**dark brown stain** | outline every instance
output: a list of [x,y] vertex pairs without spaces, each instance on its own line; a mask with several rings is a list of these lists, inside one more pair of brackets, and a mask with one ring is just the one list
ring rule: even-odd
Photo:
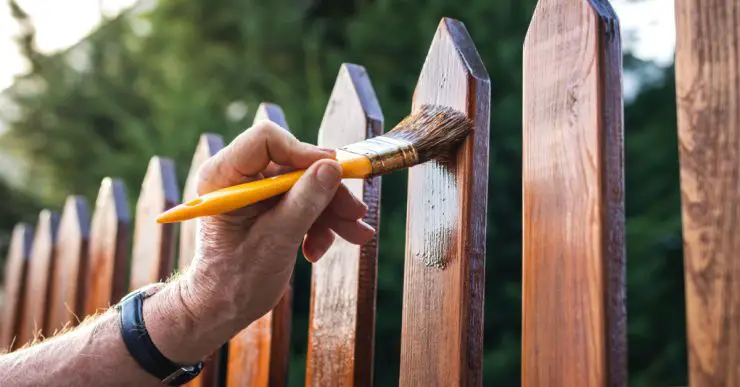
[[[306,386],[373,386],[373,364],[378,240],[376,235],[371,241],[359,248],[338,238],[322,260],[313,266],[309,322],[309,338],[307,359]],[[368,75],[363,67],[352,64],[344,64],[340,69],[319,133],[319,145],[325,147],[338,147],[383,134],[383,116]],[[368,210],[363,220],[378,230],[379,223],[381,176],[361,181],[347,181],[348,188],[368,205]]]
[[440,22],[414,92],[413,110],[427,103],[450,107],[467,115],[474,124],[473,133],[466,139],[447,165],[434,161],[409,169],[409,183],[406,237],[407,241],[404,276],[400,385],[439,386],[482,386],[483,320],[483,302],[485,275],[485,243],[487,202],[490,95],[490,80],[476,49],[464,25],[456,20],[445,18]]
[[[290,285],[276,306],[268,313],[237,334],[228,344],[228,357],[222,360],[226,365],[226,380],[220,382],[230,386],[240,386],[281,387],[287,385],[288,368],[290,356],[290,340],[292,313],[293,284],[291,279]],[[261,103],[253,121],[269,120],[286,130],[290,130],[284,114],[278,105],[270,103]]]

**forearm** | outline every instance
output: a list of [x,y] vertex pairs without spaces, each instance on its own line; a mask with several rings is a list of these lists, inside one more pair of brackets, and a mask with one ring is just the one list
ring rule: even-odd
[[[154,386],[161,385],[158,380],[142,370],[129,354],[120,334],[120,315],[114,308],[88,320],[69,332],[51,338],[38,344],[4,355],[0,357],[0,371],[3,381],[15,386],[58,385],[60,380],[65,385],[119,385]],[[188,305],[183,300],[183,291],[187,281],[182,278],[166,285],[144,302],[144,321],[152,340],[161,352],[172,361],[183,364],[193,364],[217,348],[233,334],[232,323],[214,318],[206,319],[207,309],[199,306]]]
[[66,385],[95,385],[105,381],[105,385],[129,385],[133,383],[143,386],[156,384],[156,380],[142,371],[129,355],[121,339],[118,321],[118,315],[115,310],[110,310],[65,334],[57,336],[38,344],[4,355],[0,359],[0,372],[3,376],[3,380],[14,386],[57,385],[61,380]]

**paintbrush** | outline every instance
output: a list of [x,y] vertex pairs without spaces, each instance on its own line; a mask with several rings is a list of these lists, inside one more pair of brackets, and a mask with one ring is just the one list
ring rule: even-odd
[[[364,179],[411,167],[431,160],[447,157],[467,136],[473,129],[472,123],[464,114],[451,108],[432,105],[424,105],[405,118],[390,131],[381,135],[336,149],[336,159],[342,167],[342,179]],[[284,174],[246,183],[214,191],[177,206],[161,214],[157,219],[158,224],[182,221],[204,216],[223,214],[267,199],[286,192],[294,185],[306,170],[299,170]]]

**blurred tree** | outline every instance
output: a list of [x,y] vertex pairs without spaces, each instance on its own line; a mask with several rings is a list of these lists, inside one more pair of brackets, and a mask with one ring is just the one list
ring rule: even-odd
[[[491,149],[485,327],[485,385],[519,386],[521,274],[521,73],[522,42],[536,1],[467,1],[463,6],[456,0],[363,1],[217,0],[206,2],[157,1],[155,8],[141,5],[106,23],[81,43],[63,53],[47,56],[35,51],[32,26],[11,0],[17,21],[25,26],[20,42],[33,67],[8,92],[20,109],[18,117],[4,117],[10,128],[1,145],[31,161],[27,188],[45,204],[59,206],[66,195],[75,192],[94,199],[100,179],[111,174],[125,179],[133,202],[150,156],[157,154],[174,158],[183,182],[198,135],[205,131],[221,133],[227,141],[247,126],[259,101],[273,101],[283,106],[292,130],[303,140],[312,142],[341,62],[365,65],[375,86],[389,128],[409,111],[412,92],[434,31],[442,16],[456,17],[466,23],[492,79]],[[648,86],[627,108],[627,179],[630,364],[631,382],[636,386],[686,383],[677,155],[672,69],[658,70],[665,78]],[[404,172],[384,177],[381,227],[375,376],[377,386],[398,384],[406,193]],[[306,344],[310,266],[300,261],[296,280],[290,385],[303,385]],[[0,207],[1,231],[6,234],[14,221],[36,207]],[[630,59],[624,63],[638,73],[648,65]]]

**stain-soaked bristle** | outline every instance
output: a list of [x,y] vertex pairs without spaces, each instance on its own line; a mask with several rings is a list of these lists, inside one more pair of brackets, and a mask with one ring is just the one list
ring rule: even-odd
[[473,130],[473,122],[461,112],[448,107],[433,105],[424,105],[407,117],[383,136],[407,141],[412,143],[418,154],[418,163],[423,163],[432,159],[446,158]]

